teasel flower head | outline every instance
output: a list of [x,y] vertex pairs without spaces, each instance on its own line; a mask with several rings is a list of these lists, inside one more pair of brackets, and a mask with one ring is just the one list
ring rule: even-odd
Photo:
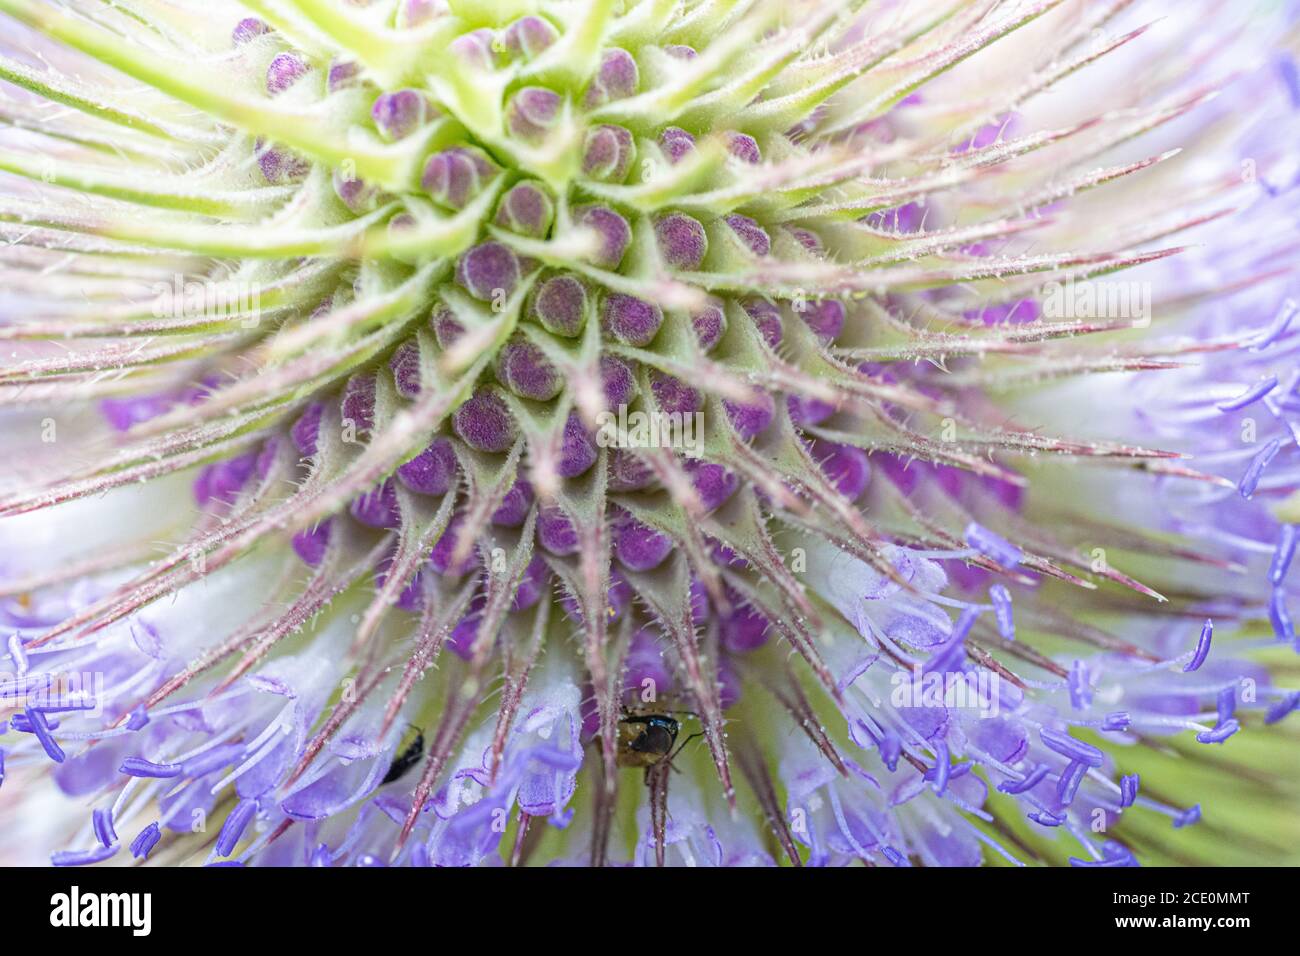
[[[3,269],[0,388],[10,459],[0,496],[0,622],[5,627],[0,800],[22,824],[0,834],[5,859],[275,865],[695,864],[704,865],[1248,862],[1294,844],[1294,748],[1294,634],[1285,597],[1295,530],[1282,499],[1294,487],[1294,337],[1286,302],[1291,192],[1267,133],[1295,120],[1291,14],[1270,4],[1177,4],[1111,0],[827,2],[416,0],[87,4],[0,0],[9,39],[0,58]],[[1261,402],[1270,415],[1247,445],[1219,417]]]

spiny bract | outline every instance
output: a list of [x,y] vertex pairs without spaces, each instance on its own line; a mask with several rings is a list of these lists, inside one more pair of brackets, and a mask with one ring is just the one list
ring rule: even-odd
[[[6,627],[7,793],[24,825],[0,835],[6,857],[74,864],[130,859],[296,864],[546,862],[907,864],[1221,862],[1297,845],[1294,779],[1272,777],[1281,727],[1234,751],[1242,723],[1279,723],[1300,699],[1222,649],[1229,624],[1254,656],[1263,619],[1292,640],[1284,583],[1296,537],[1264,510],[1206,532],[1225,495],[1253,495],[1290,433],[1253,447],[1201,422],[1268,398],[1279,423],[1295,408],[1297,378],[1251,386],[1251,364],[1294,362],[1289,322],[1203,324],[1205,303],[1243,290],[1278,301],[1286,194],[1262,145],[1247,177],[1233,145],[1290,119],[1295,66],[1265,63],[1214,101],[1236,58],[1259,56],[1290,21],[1270,4],[1180,4],[1164,31],[1147,29],[1167,5],[1113,0],[842,0],[306,0],[51,2],[0,0],[9,49],[0,56],[4,299],[0,395],[15,456],[0,502],[0,614]],[[1179,272],[1170,240],[1262,199],[1256,261]],[[643,773],[626,769],[628,717],[675,714],[678,746]],[[1208,366],[1220,404],[1151,382],[1195,355],[1254,354]],[[1167,833],[1198,821],[1201,799],[1214,831]],[[1105,276],[1144,263],[1145,285]],[[1182,457],[1230,444],[1204,465]],[[1279,463],[1270,495],[1293,484]]]

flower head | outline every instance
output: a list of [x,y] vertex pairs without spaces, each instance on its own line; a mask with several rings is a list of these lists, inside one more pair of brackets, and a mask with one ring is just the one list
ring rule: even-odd
[[[71,802],[55,843],[0,848],[76,865],[114,859],[316,865],[589,863],[975,865],[990,859],[1113,866],[1238,852],[1156,834],[1216,812],[1219,828],[1287,827],[1258,747],[1245,756],[1258,818],[1243,822],[1215,803],[1229,783],[1170,763],[1220,770],[1219,749],[1287,718],[1300,694],[1273,681],[1270,660],[1296,641],[1286,585],[1297,536],[1283,497],[1297,489],[1293,304],[1285,286],[1293,182],[1263,132],[1296,121],[1296,69],[1289,58],[1227,83],[1288,16],[1262,5],[1187,4],[1162,32],[1140,18],[1160,3],[845,4],[812,0],[705,3],[333,2],[214,6],[230,27],[220,38],[75,5],[0,0],[0,12],[27,30],[0,60],[0,78],[23,91],[0,102],[0,218],[18,294],[0,315],[0,404],[31,464],[0,486],[0,620],[6,632],[0,774],[50,780]],[[1236,203],[1253,211],[1259,246],[1233,258],[1220,235]],[[1232,42],[1197,45],[1194,6],[1232,20]],[[1178,255],[1191,236],[1209,236],[1213,252]]]

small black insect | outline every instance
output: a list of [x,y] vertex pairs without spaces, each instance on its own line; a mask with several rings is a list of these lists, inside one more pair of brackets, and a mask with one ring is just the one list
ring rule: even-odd
[[396,755],[382,781],[381,785],[393,782],[400,778],[423,758],[424,740],[422,731],[413,727],[416,736]]
[[680,725],[676,719],[665,714],[628,714],[620,719],[617,765],[627,767],[652,767],[670,754],[678,736]]
[[620,719],[617,764],[623,767],[640,767],[649,769],[665,761],[671,762],[685,745],[700,734],[693,734],[674,752],[681,725],[679,721],[668,713],[659,711],[646,712],[626,711]]

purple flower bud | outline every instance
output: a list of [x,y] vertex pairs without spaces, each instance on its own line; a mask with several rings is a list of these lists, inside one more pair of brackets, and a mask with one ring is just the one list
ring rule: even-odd
[[767,643],[770,636],[770,623],[766,617],[747,603],[737,607],[720,622],[720,635],[723,646],[732,653],[745,653],[754,651]]
[[736,475],[721,465],[707,462],[692,461],[687,463],[686,469],[690,476],[694,489],[706,510],[711,511],[721,506],[739,487],[739,480]]
[[580,279],[568,274],[552,275],[536,287],[532,295],[529,311],[530,317],[554,334],[573,338],[580,334],[585,324],[588,306],[586,288]]
[[743,308],[753,321],[759,332],[770,348],[778,349],[783,337],[783,330],[781,314],[778,307],[764,299],[756,298],[748,298],[742,302]]
[[471,447],[479,451],[495,453],[503,453],[512,447],[516,439],[517,427],[513,417],[505,403],[495,392],[487,389],[480,389],[453,413],[453,427],[457,435]]
[[632,368],[624,361],[613,356],[605,355],[599,359],[599,367],[602,380],[602,388],[605,396],[607,409],[614,409],[631,404],[639,391]]
[[496,241],[487,241],[472,247],[461,256],[456,265],[456,280],[474,297],[484,302],[503,303],[511,295],[521,278],[521,262],[510,248]]
[[500,168],[487,157],[482,151],[472,147],[456,147],[432,155],[426,162],[421,180],[422,187],[438,202],[455,210],[463,209],[500,172]]
[[411,88],[381,94],[372,105],[371,115],[382,138],[390,142],[403,139],[434,116],[436,112],[424,94]]
[[675,58],[688,61],[696,58],[698,54],[695,48],[687,45],[675,44],[671,44],[663,47],[664,51]]
[[539,347],[522,336],[517,336],[505,345],[500,352],[497,364],[497,379],[517,396],[540,401],[549,401],[560,393],[564,385],[564,380],[555,366],[545,355]]
[[506,123],[511,134],[525,141],[534,142],[542,140],[559,118],[563,101],[557,93],[544,87],[525,87],[517,92],[512,98],[506,109]]
[[341,170],[335,170],[332,175],[332,182],[336,196],[354,213],[360,215],[371,211],[378,206],[380,197],[384,194],[379,189],[354,176],[350,177]]
[[675,164],[680,161],[695,148],[695,139],[693,135],[679,127],[667,127],[661,133],[658,140],[660,148],[670,163]]
[[673,550],[673,541],[668,536],[641,523],[625,513],[615,518],[611,528],[614,555],[623,566],[632,571],[647,571],[659,566]]
[[547,20],[541,17],[530,15],[515,21],[505,28],[502,38],[502,43],[511,58],[531,59],[550,47],[559,37],[559,31]]
[[465,330],[463,325],[448,308],[440,304],[434,308],[430,318],[430,323],[436,339],[440,347],[445,350],[453,346],[458,339],[464,334]]
[[764,392],[757,395],[757,401],[751,404],[742,404],[724,399],[724,406],[731,422],[743,439],[748,440],[766,430],[772,423],[775,411],[775,402],[771,395]]
[[309,161],[283,148],[266,145],[259,140],[255,146],[255,152],[259,168],[266,181],[273,185],[282,185],[300,182],[310,170],[311,166]]
[[732,231],[755,256],[766,256],[770,251],[770,238],[767,232],[752,218],[738,214],[732,214],[725,217],[725,221]]
[[660,253],[665,263],[671,268],[686,271],[693,271],[699,268],[708,250],[708,240],[703,225],[693,217],[680,213],[671,213],[659,218],[655,224],[655,234]]
[[345,385],[340,407],[341,423],[345,429],[350,427],[358,440],[368,440],[374,424],[376,381],[372,373],[359,373],[350,377]]
[[540,546],[550,553],[559,556],[563,556],[576,553],[579,547],[579,541],[576,528],[567,514],[557,506],[547,506],[539,510],[536,525],[537,540]]
[[213,502],[233,503],[255,470],[257,453],[248,453],[210,465],[202,469],[194,484],[194,493],[196,501],[200,506]]
[[842,331],[845,323],[846,311],[843,303],[834,299],[822,299],[804,303],[804,308],[796,311],[824,344],[828,344],[834,341]]
[[494,219],[495,224],[518,234],[533,238],[544,238],[549,232],[554,216],[554,204],[549,195],[536,183],[525,181],[516,184],[504,194],[498,204]]
[[811,230],[800,227],[792,227],[786,226],[786,231],[798,241],[808,251],[819,256],[824,253],[824,246],[820,238]]
[[401,396],[408,399],[415,399],[419,395],[421,387],[421,360],[419,342],[415,339],[409,339],[399,345],[391,357],[389,363],[396,389]]
[[626,219],[620,214],[605,206],[594,205],[574,208],[574,217],[576,224],[595,230],[600,237],[600,247],[591,257],[592,263],[602,268],[613,270],[618,268],[631,241],[631,229]]
[[623,342],[638,347],[646,346],[654,339],[663,323],[663,314],[658,306],[635,297],[619,293],[612,293],[605,296],[601,313],[602,328]]
[[250,17],[240,20],[232,31],[232,44],[238,46],[249,42],[260,36],[269,34],[271,30],[269,26],[260,19]]
[[258,482],[265,481],[279,457],[284,445],[283,439],[279,436],[271,436],[264,443],[256,455],[256,462],[254,474]]
[[320,423],[324,409],[323,402],[310,402],[303,413],[290,428],[290,436],[300,454],[306,457],[311,457],[316,453]]
[[352,501],[349,512],[356,520],[369,527],[378,528],[395,528],[400,526],[400,516],[395,487],[391,480],[386,480],[375,488],[362,494]]
[[656,701],[672,691],[672,671],[664,656],[662,642],[650,629],[640,628],[632,637],[628,648],[624,678],[624,690],[633,700],[641,701],[643,692],[650,691],[654,694],[652,699]]
[[455,38],[449,45],[450,50],[468,64],[478,69],[487,70],[495,68],[497,64],[496,39],[493,31],[488,28],[481,28]]
[[632,134],[624,127],[606,124],[588,129],[585,139],[582,166],[583,173],[594,180],[612,183],[622,183],[626,178],[636,153]]
[[718,661],[718,669],[719,701],[724,710],[731,709],[742,697],[742,684],[733,664],[725,655]]
[[812,442],[812,454],[819,460],[821,470],[843,496],[852,501],[860,497],[869,483],[871,472],[867,454],[860,448],[819,440]]
[[386,230],[390,239],[400,242],[404,234],[408,234],[417,228],[418,222],[414,216],[408,212],[400,212],[392,217],[387,224]]
[[708,302],[691,314],[692,326],[701,349],[707,352],[716,346],[726,332],[727,326],[724,303],[718,298],[710,296]]
[[[411,612],[415,612],[422,609],[424,602],[424,578],[423,571],[418,571],[399,593],[394,604],[398,609]],[[374,584],[377,592],[386,585],[393,558],[389,556],[382,560],[375,570]]]
[[127,431],[135,425],[159,416],[169,410],[176,401],[170,394],[155,394],[126,398],[103,399],[100,404],[100,411],[111,426],[118,431]]
[[468,660],[473,656],[475,643],[477,638],[481,619],[481,608],[474,607],[453,629],[447,640],[446,647],[463,660]]
[[787,404],[791,418],[797,425],[810,426],[819,424],[835,413],[835,406],[817,399],[798,396],[789,396]]
[[473,547],[460,563],[453,565],[451,559],[456,551],[463,522],[463,516],[457,513],[430,552],[429,565],[439,576],[461,577],[472,571],[479,563],[479,556]]
[[655,487],[658,483],[650,467],[642,459],[632,452],[624,449],[609,449],[607,470],[609,490],[615,492],[636,491]]
[[598,453],[585,427],[577,414],[571,412],[566,421],[561,444],[561,450],[557,470],[561,477],[572,478],[585,473],[597,461]]
[[630,53],[620,48],[611,48],[604,51],[596,75],[592,80],[584,97],[584,106],[588,109],[616,100],[631,96],[637,92],[639,81],[639,73],[637,65]]
[[359,85],[361,76],[360,66],[354,61],[336,59],[330,66],[327,75],[327,90],[331,93],[347,88]]
[[441,496],[449,490],[458,470],[458,463],[451,443],[446,437],[437,437],[417,456],[398,467],[396,474],[399,481],[409,490],[424,495]]
[[550,574],[549,568],[544,558],[539,555],[534,555],[522,576],[513,601],[512,610],[523,611],[535,606],[545,592]]
[[409,29],[430,21],[445,11],[445,5],[436,0],[401,0],[395,19],[395,24],[398,29]]
[[726,139],[728,151],[732,155],[746,163],[757,164],[761,162],[761,153],[757,141],[752,137],[745,134],[732,132],[727,134]]
[[650,389],[659,411],[667,415],[679,414],[687,416],[703,409],[703,397],[700,392],[676,377],[654,370],[650,376]]
[[494,525],[505,527],[519,527],[524,523],[535,499],[534,493],[529,482],[521,478],[516,480],[504,497],[500,505],[490,518]]
[[287,90],[310,71],[310,67],[304,59],[293,53],[280,53],[275,56],[268,67],[266,75],[266,88],[269,95],[275,96]]

